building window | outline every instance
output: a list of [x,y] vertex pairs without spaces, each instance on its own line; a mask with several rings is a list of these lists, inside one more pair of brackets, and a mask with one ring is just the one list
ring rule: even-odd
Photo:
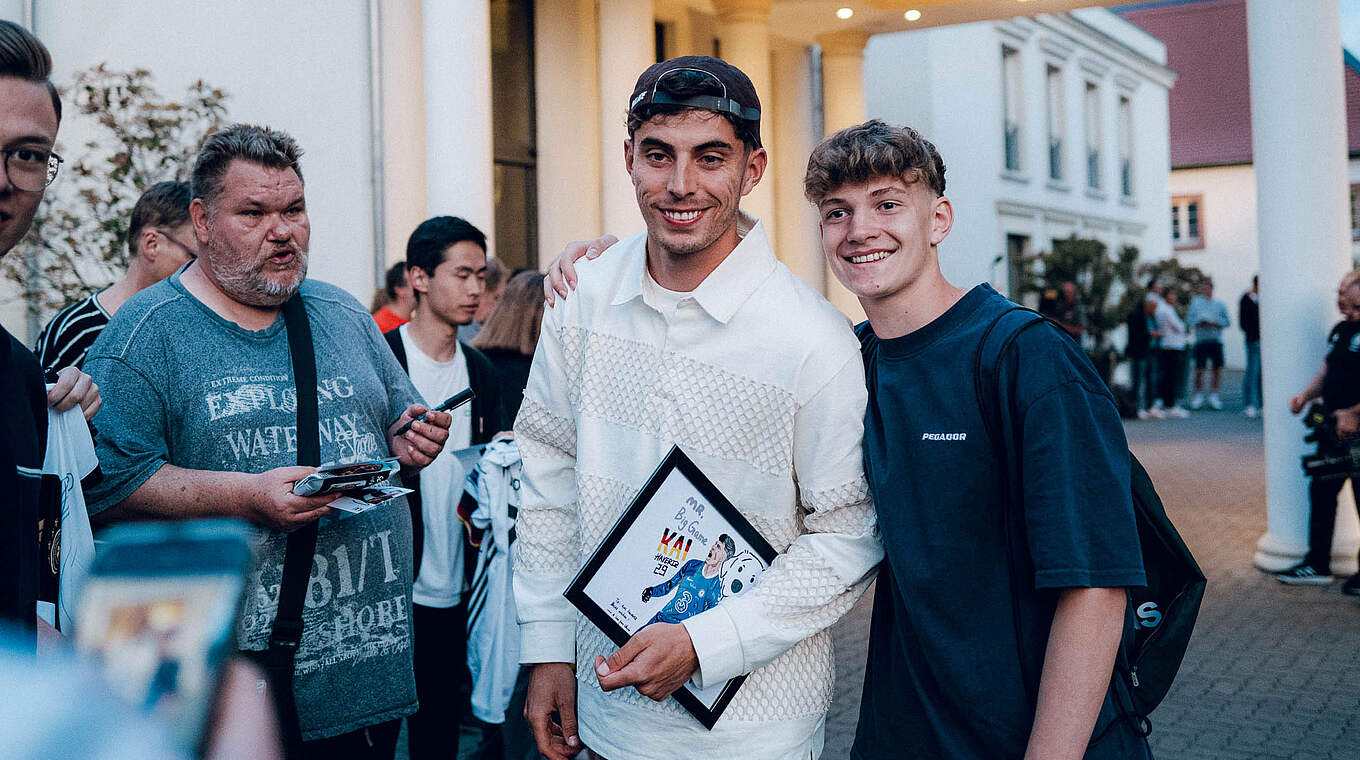
[[1133,198],[1132,155],[1132,111],[1130,98],[1126,96],[1119,97],[1118,120],[1120,186],[1122,197],[1127,198]]
[[1350,187],[1350,200],[1351,226],[1352,236],[1354,240],[1360,240],[1360,184],[1352,184]]
[[1171,222],[1173,247],[1178,250],[1204,248],[1203,210],[1202,196],[1181,196],[1172,198],[1171,211]]
[[1002,51],[1003,76],[1004,152],[1004,166],[1007,171],[1016,172],[1021,171],[1020,133],[1022,92],[1019,52],[1015,49],[1003,46]]
[[1065,105],[1062,72],[1058,67],[1050,65],[1047,68],[1048,130],[1048,159],[1050,180],[1061,181],[1064,175],[1063,166],[1063,152],[1065,129]]
[[506,42],[533,38],[533,0],[492,0],[492,116],[497,127],[493,136],[494,213],[496,257],[511,270],[536,267],[538,258],[535,85],[533,47]]
[[1086,139],[1087,188],[1099,190],[1101,186],[1101,140],[1100,97],[1099,88],[1095,83],[1087,82],[1084,95],[1084,114]]

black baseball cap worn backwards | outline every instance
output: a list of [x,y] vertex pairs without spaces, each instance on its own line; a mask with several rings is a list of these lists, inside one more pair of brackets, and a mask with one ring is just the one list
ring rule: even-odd
[[[748,123],[759,147],[760,103],[753,84],[741,70],[720,59],[708,56],[682,56],[654,64],[646,69],[638,79],[629,102],[629,113],[646,119],[650,114],[649,105],[671,105],[712,111],[729,115]],[[683,77],[688,81],[695,76],[712,80],[721,94],[699,94],[676,97],[670,94],[665,83],[673,77]]]

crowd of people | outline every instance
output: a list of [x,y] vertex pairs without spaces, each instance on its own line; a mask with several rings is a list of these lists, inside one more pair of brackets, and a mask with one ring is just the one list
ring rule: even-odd
[[[761,139],[762,102],[746,73],[716,58],[690,55],[647,67],[628,96],[626,162],[646,229],[569,246],[547,274],[504,271],[478,228],[459,216],[438,215],[419,224],[370,311],[343,290],[308,277],[310,224],[299,144],[283,130],[236,124],[207,137],[186,181],[155,184],[137,203],[129,224],[129,269],[122,281],[59,312],[39,337],[39,358],[7,334],[1,345],[0,492],[7,493],[0,614],[34,639],[59,640],[61,623],[33,619],[50,588],[39,578],[58,545],[32,538],[55,517],[41,487],[47,412],[81,406],[92,423],[101,478],[83,491],[94,524],[229,517],[254,525],[256,558],[234,630],[245,673],[267,687],[278,722],[277,752],[291,758],[393,758],[404,721],[411,758],[459,756],[460,741],[475,741],[479,757],[630,758],[693,757],[814,758],[822,754],[834,673],[828,630],[877,576],[865,682],[851,758],[1151,758],[1127,665],[1135,621],[1124,590],[1147,583],[1130,488],[1130,461],[1115,399],[1068,330],[1023,330],[1012,304],[986,284],[963,289],[944,278],[937,250],[956,222],[940,153],[920,132],[874,120],[831,134],[813,150],[804,180],[830,270],[858,298],[869,319],[854,330],[826,300],[779,263],[761,222],[740,209],[770,161]],[[619,646],[578,613],[564,593],[672,445],[681,447],[768,544],[776,557],[748,590],[686,617],[657,618]],[[519,671],[490,712],[469,701],[474,559],[466,500],[485,464],[462,455],[512,442],[513,579]],[[0,255],[18,244],[62,161],[53,151],[61,112],[45,47],[21,26],[0,20]],[[336,495],[294,491],[320,465],[396,460],[407,497],[356,514],[340,513]],[[1171,292],[1148,294],[1139,377],[1157,378],[1161,408],[1174,413],[1187,332]],[[1208,403],[1217,409],[1223,315],[1208,288],[1191,308],[1198,379],[1211,367]],[[704,689],[746,677],[711,729],[669,698],[687,684]],[[1012,339],[986,358],[997,398],[979,399],[973,362],[1007,332]],[[1330,357],[1322,379],[1299,397],[1331,396],[1341,357]],[[230,698],[213,720],[235,726]],[[471,404],[436,404],[471,388]]]
[[[1232,325],[1226,304],[1214,297],[1214,286],[1211,278],[1201,280],[1182,317],[1178,290],[1168,282],[1154,278],[1149,282],[1144,300],[1132,309],[1126,318],[1127,341],[1124,355],[1129,361],[1131,399],[1139,419],[1187,418],[1191,410],[1200,410],[1206,405],[1215,412],[1225,408],[1220,394],[1224,362],[1223,332]],[[1256,418],[1261,410],[1261,370],[1259,340],[1259,278],[1253,277],[1252,288],[1241,296],[1238,311],[1238,324],[1243,334],[1248,359],[1243,379],[1243,415]],[[1180,403],[1190,381],[1189,362],[1193,362],[1193,383],[1188,410]]]

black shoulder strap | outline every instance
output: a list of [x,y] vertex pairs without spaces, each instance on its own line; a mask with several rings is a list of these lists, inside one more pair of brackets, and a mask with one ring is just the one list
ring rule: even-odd
[[[291,533],[288,537],[277,611],[265,660],[275,688],[285,746],[290,748],[299,747],[301,740],[300,728],[292,687],[294,664],[303,630],[303,606],[317,540],[318,524],[313,522]],[[307,466],[320,466],[320,452],[316,364],[309,322],[301,295],[295,295],[284,304],[283,309],[297,395],[297,464]]]
[[[1031,309],[1016,305],[1004,310],[993,319],[978,342],[973,361],[974,388],[979,411],[988,437],[992,444],[997,462],[1002,471],[1005,488],[1002,517],[1010,577],[1013,620],[1021,678],[1031,699],[1037,698],[1037,681],[1030,672],[1020,610],[1018,585],[1026,574],[1019,549],[1020,540],[1016,533],[1017,523],[1021,518],[1015,512],[1022,495],[1012,458],[1015,453],[999,425],[1004,400],[1000,396],[999,368],[1002,360],[1021,334],[1032,327],[1050,322],[1047,317]],[[1003,321],[1017,324],[1004,334],[995,350],[988,350],[992,335]],[[1017,317],[1007,320],[1008,316],[1017,312],[1023,313],[1024,321]]]
[[400,334],[400,326],[382,334],[393,353],[402,369],[409,374],[408,359],[403,341]]

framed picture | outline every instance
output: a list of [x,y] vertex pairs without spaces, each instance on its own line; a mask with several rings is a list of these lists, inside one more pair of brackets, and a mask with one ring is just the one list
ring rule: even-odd
[[[619,647],[640,630],[655,622],[678,623],[752,587],[777,554],[736,508],[678,447],[673,447],[563,594]],[[710,730],[747,676],[743,675],[702,690],[692,680],[672,696]]]

